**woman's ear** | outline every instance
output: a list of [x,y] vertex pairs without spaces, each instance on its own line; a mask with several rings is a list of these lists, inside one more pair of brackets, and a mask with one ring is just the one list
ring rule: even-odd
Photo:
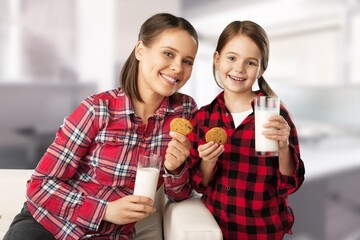
[[144,47],[144,45],[142,41],[138,41],[136,44],[135,49],[135,56],[138,61],[140,61],[141,60]]

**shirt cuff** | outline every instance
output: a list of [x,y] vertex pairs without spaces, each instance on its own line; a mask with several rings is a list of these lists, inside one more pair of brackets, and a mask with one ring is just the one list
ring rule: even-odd
[[99,227],[103,218],[108,202],[104,200],[98,199],[91,197],[86,197],[85,201],[84,202],[79,210],[79,213],[77,217],[77,221],[78,225],[88,229],[92,231],[96,231]]
[[295,162],[295,171],[293,175],[289,176],[281,174],[279,170],[278,171],[278,175],[279,181],[278,186],[279,184],[278,191],[278,195],[281,197],[286,197],[290,194],[296,191],[299,187],[301,181],[300,178],[299,174],[300,166],[300,161],[299,157],[296,153],[295,148],[291,145],[290,144],[291,153],[292,151],[292,156]]
[[168,172],[166,168],[164,168],[164,172],[163,176],[165,184],[173,186],[182,185],[186,182],[187,182],[189,177],[189,173],[187,169],[187,165],[185,164],[183,168],[179,174],[175,175]]

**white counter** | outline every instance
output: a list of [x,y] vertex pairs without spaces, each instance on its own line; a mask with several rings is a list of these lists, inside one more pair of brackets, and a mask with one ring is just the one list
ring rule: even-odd
[[303,159],[305,166],[305,181],[310,181],[330,176],[349,170],[353,170],[356,168],[360,168],[360,137],[356,138],[355,137],[351,138],[337,138],[327,139],[323,141],[316,143],[312,144],[308,143],[300,145],[301,157]]

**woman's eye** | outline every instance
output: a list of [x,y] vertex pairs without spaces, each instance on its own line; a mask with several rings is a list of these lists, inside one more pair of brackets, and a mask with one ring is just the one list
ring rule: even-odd
[[234,57],[230,56],[227,58],[231,61],[235,61],[237,59]]
[[188,65],[192,66],[193,65],[193,61],[188,60],[184,60],[183,62]]
[[250,61],[249,60],[248,65],[253,66],[257,66],[257,63],[252,61]]

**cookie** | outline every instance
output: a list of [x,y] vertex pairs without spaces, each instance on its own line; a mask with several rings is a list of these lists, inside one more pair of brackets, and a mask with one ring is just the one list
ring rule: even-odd
[[223,128],[219,127],[216,127],[212,128],[206,133],[205,138],[206,142],[208,142],[212,141],[221,145],[223,145],[226,143],[227,137],[226,131]]
[[190,121],[184,118],[174,118],[170,123],[170,131],[174,131],[184,135],[187,136],[193,129],[193,127]]

